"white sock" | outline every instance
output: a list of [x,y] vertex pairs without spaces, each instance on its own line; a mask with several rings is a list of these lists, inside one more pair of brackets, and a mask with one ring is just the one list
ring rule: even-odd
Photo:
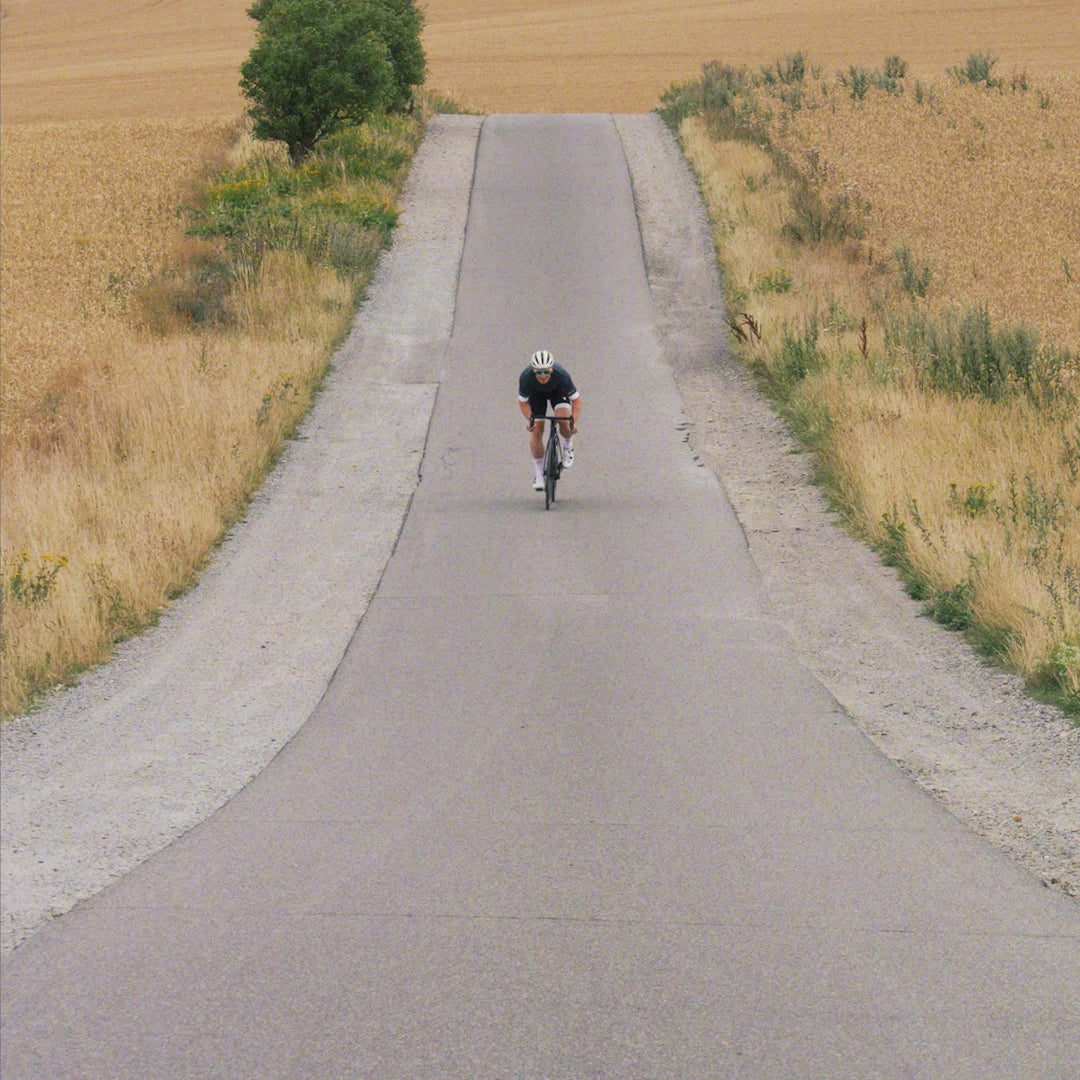
[[533,458],[535,475],[539,477],[543,475],[543,471],[544,457]]

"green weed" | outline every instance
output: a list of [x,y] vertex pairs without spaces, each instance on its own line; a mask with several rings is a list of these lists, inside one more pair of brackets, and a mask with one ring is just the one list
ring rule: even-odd
[[974,85],[983,85],[989,89],[1003,87],[1003,81],[993,76],[993,70],[998,61],[998,57],[993,57],[986,53],[970,53],[964,66],[955,66],[949,69],[949,74],[959,82]]
[[753,290],[757,295],[778,294],[784,294],[790,292],[794,284],[792,275],[785,268],[779,268],[760,275],[755,281]]
[[112,642],[119,642],[144,628],[145,622],[139,616],[135,603],[125,595],[106,565],[101,562],[93,564],[89,575],[94,604],[104,631]]
[[30,606],[44,603],[52,593],[62,569],[68,564],[67,555],[45,554],[39,556],[35,564],[28,552],[23,551],[13,558],[4,575],[3,582],[4,601],[10,600],[18,604]]
[[885,319],[886,350],[908,359],[925,388],[942,390],[962,396],[977,396],[1000,402],[1015,393],[1024,393],[1037,404],[1046,405],[1061,397],[1058,374],[1074,362],[1069,351],[1040,345],[1037,330],[1020,325],[994,328],[986,307],[979,306],[960,311],[954,309],[938,314],[914,308],[902,313],[894,313]]
[[816,316],[812,316],[805,324],[802,333],[795,332],[788,326],[784,326],[779,352],[772,370],[773,377],[786,389],[802,381],[811,374],[821,369],[825,359],[818,347],[819,331],[819,323]]
[[1066,431],[1062,432],[1063,447],[1061,460],[1068,470],[1070,478],[1075,483],[1080,477],[1080,423],[1076,423],[1072,434]]
[[849,92],[854,100],[863,100],[872,87],[893,95],[903,94],[904,88],[904,81],[907,71],[907,63],[898,56],[891,56],[886,59],[883,69],[871,71],[867,69],[850,66],[847,72],[838,72],[838,80]]
[[925,264],[918,264],[907,246],[894,248],[894,253],[899,273],[901,286],[906,293],[913,298],[925,298],[929,289],[932,276],[932,272],[929,266]]
[[893,509],[882,515],[881,525],[886,537],[878,543],[877,548],[886,564],[903,569],[908,567],[908,542],[906,525],[894,503]]
[[992,497],[993,484],[973,484],[968,486],[962,498],[957,485],[953,483],[949,485],[950,491],[949,501],[954,511],[967,517],[974,518],[990,511],[994,505]]
[[973,584],[969,579],[956,584],[953,588],[936,592],[926,605],[925,612],[936,621],[948,629],[959,631],[969,630],[974,623],[971,611],[971,602],[974,592]]

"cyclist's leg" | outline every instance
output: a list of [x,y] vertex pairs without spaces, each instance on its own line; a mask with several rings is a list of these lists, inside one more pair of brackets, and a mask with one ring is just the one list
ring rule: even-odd
[[553,424],[552,429],[546,441],[545,452],[545,470],[552,469],[557,474],[562,459],[561,448],[561,443],[558,432],[558,426]]
[[[534,471],[534,488],[539,491],[543,486],[542,480],[543,476],[545,445],[544,435],[546,426],[544,422],[538,420],[533,423],[532,428],[529,433],[530,439],[530,452],[532,459]],[[530,408],[533,416],[542,415],[546,410],[546,401],[541,398],[530,398]]]
[[554,413],[559,418],[558,426],[564,466],[569,467],[573,462],[573,445],[572,438],[573,432],[569,420],[572,413],[572,405],[568,402],[560,402],[554,406]]

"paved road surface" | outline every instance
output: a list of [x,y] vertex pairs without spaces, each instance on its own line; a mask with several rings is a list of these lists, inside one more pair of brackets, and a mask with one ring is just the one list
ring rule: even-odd
[[[451,341],[417,491],[394,556],[330,688],[309,723],[267,770],[220,812],[111,889],[39,932],[5,963],[3,1078],[382,1078],[1073,1077],[1080,1057],[1080,914],[1075,903],[1046,889],[959,824],[873,750],[822,688],[797,664],[781,630],[769,620],[741,532],[718,484],[688,451],[680,403],[658,345],[626,165],[613,121],[607,117],[491,117],[481,139]],[[551,513],[531,488],[526,436],[514,399],[515,378],[530,350],[545,345],[566,363],[584,393],[577,457]]]

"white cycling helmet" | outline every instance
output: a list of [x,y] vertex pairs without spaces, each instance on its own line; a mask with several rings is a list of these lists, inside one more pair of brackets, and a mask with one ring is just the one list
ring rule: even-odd
[[548,372],[552,370],[554,363],[552,355],[548,350],[538,350],[532,356],[531,361],[531,365],[534,371],[541,372]]

